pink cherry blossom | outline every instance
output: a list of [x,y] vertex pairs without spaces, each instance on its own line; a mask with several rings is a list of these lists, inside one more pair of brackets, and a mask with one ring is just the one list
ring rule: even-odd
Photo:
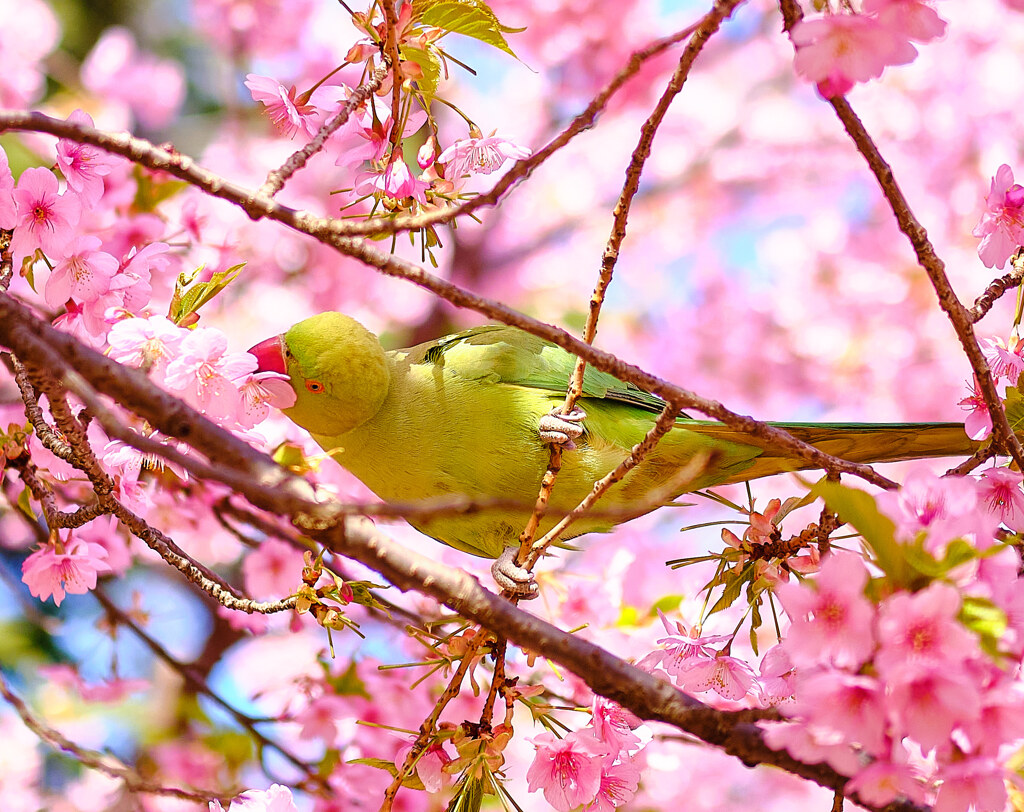
[[700,636],[700,628],[695,626],[689,630],[681,623],[677,622],[674,629],[663,613],[659,610],[658,614],[670,636],[657,640],[658,644],[666,647],[649,654],[640,661],[639,666],[646,669],[652,669],[660,665],[670,676],[679,677],[689,666],[694,660],[706,660],[715,656],[719,651],[712,646],[731,640],[729,635],[720,635]]
[[57,177],[49,170],[38,166],[24,170],[13,193],[17,206],[17,219],[10,249],[17,258],[27,257],[39,247],[47,254],[58,255],[72,238],[81,214],[81,204],[77,196],[70,194],[59,194]]
[[1024,344],[1015,333],[1010,336],[1008,343],[1004,343],[1001,338],[995,337],[982,339],[980,343],[987,362],[995,376],[1005,378],[1014,384],[1024,369]]
[[168,365],[164,380],[167,387],[181,394],[186,402],[216,420],[234,420],[241,406],[239,391],[232,381],[254,370],[257,364],[255,357],[246,352],[227,353],[227,339],[222,332],[213,328],[199,327],[184,337],[179,348],[179,355]]
[[177,112],[185,98],[185,77],[181,66],[169,60],[160,59],[139,49],[131,32],[126,28],[115,26],[106,29],[82,64],[81,76],[84,86],[95,95],[104,99],[108,103],[117,102],[147,128],[159,128],[165,126]]
[[879,77],[886,66],[910,63],[918,52],[908,41],[897,36],[875,18],[866,15],[837,13],[814,18],[805,18],[792,29],[791,38],[796,48],[794,65],[798,74],[817,84],[829,82],[837,89],[852,87],[852,83],[863,82]]
[[122,533],[118,532],[118,520],[112,516],[103,516],[97,518],[75,531],[76,535],[81,539],[87,542],[98,545],[107,551],[105,562],[110,568],[110,572],[115,575],[123,575],[132,564],[133,556],[128,542]]
[[982,239],[978,249],[979,256],[986,267],[1002,268],[1018,246],[1024,243],[1024,188],[1015,183],[1012,169],[1006,164],[1001,164],[992,180],[989,193],[986,199],[987,210],[973,231],[973,235]]
[[559,812],[564,812],[594,800],[600,788],[603,756],[599,743],[591,737],[574,731],[560,740],[550,732],[544,732],[532,739],[537,752],[527,773],[528,789],[532,792],[542,789],[546,801]]
[[610,753],[617,753],[621,751],[633,752],[640,748],[645,742],[636,731],[643,733],[646,739],[650,735],[639,718],[629,710],[606,698],[595,695],[592,705],[592,726],[595,737],[606,745]]
[[267,57],[303,47],[309,21],[316,7],[312,0],[205,0],[190,11],[209,40],[219,43],[226,53],[247,57],[254,56]]
[[986,522],[986,515],[977,512],[978,490],[974,480],[962,477],[939,477],[916,470],[907,477],[899,492],[885,491],[877,497],[879,508],[895,522],[897,538],[909,542],[915,541],[919,533],[927,533],[926,548],[933,553],[941,555],[947,543],[953,539],[973,535],[977,546],[984,547],[991,545],[995,521]]
[[859,754],[849,743],[837,742],[835,734],[830,731],[821,731],[801,723],[760,721],[756,725],[762,730],[765,742],[772,750],[784,750],[794,757],[807,763],[827,763],[839,772],[848,775],[854,775],[861,766]]
[[463,178],[478,174],[490,174],[502,168],[508,160],[523,160],[531,155],[530,150],[505,138],[492,135],[485,138],[470,138],[457,140],[437,157],[437,162],[446,164],[445,177],[458,187]]
[[767,651],[762,659],[759,669],[759,681],[761,692],[762,702],[767,705],[776,705],[791,699],[795,691],[795,671],[784,645],[778,644]]
[[311,700],[307,706],[293,717],[293,721],[301,725],[300,735],[304,739],[319,739],[328,747],[334,747],[338,736],[338,722],[351,712],[351,704],[342,697],[334,693],[327,692]]
[[1007,791],[1004,779],[1006,770],[993,757],[971,758],[945,765],[939,771],[941,782],[937,797],[932,807],[933,812],[967,812],[971,810],[978,812],[999,812],[1006,807]]
[[958,405],[969,413],[965,421],[965,431],[972,440],[983,440],[991,434],[992,428],[992,417],[981,393],[979,384],[975,378],[971,395],[959,401]]
[[[80,195],[84,205],[93,206],[99,201],[104,189],[103,179],[118,165],[121,159],[94,146],[62,138],[57,144],[57,163],[69,186]],[[70,122],[91,127],[95,126],[92,117],[81,110],[75,110],[66,118]]]
[[0,73],[0,106],[12,108],[27,108],[38,100],[45,85],[45,73],[39,62],[56,47],[61,37],[60,24],[50,5],[40,0],[7,0],[0,8],[0,15],[5,19],[17,19],[18,25],[0,27],[0,63],[5,67]]
[[922,43],[931,41],[940,37],[945,33],[946,23],[929,4],[926,0],[865,0],[863,7],[865,12],[875,14],[882,25],[892,30],[894,34]]
[[925,589],[913,594],[900,592],[883,601],[879,608],[878,625],[879,650],[875,657],[875,663],[884,675],[889,669],[905,662],[920,661],[935,663],[954,662],[977,652],[976,639],[957,619],[961,603],[959,591],[951,585],[936,581]]
[[[295,804],[290,789],[279,784],[273,784],[267,791],[249,790],[236,797],[231,803],[227,812],[299,812]],[[224,812],[223,808],[217,800],[209,803],[209,812]]]
[[170,361],[177,357],[179,348],[190,331],[184,328],[179,328],[163,316],[152,316],[148,318],[130,318],[117,321],[111,328],[107,337],[110,347],[109,354],[115,361],[135,367],[145,368],[157,381],[162,381],[165,370]]
[[242,566],[248,594],[259,599],[278,598],[287,597],[295,592],[301,584],[301,576],[303,565],[303,556],[301,551],[282,541],[270,538],[263,541],[258,548],[245,558]]
[[28,586],[31,594],[44,601],[52,595],[56,605],[60,606],[66,594],[84,594],[96,586],[98,574],[109,572],[110,568],[106,562],[107,552],[101,545],[86,542],[69,533],[68,538],[61,544],[63,552],[58,552],[53,544],[44,544],[25,559],[22,566],[23,580]]
[[63,258],[56,265],[46,283],[44,296],[47,304],[55,308],[61,307],[68,299],[73,297],[80,302],[91,302],[108,292],[111,280],[118,269],[118,261],[108,253],[100,250],[101,240],[91,234],[74,238],[65,249]]
[[296,402],[296,394],[287,377],[278,373],[268,371],[255,373],[244,377],[239,385],[241,397],[241,406],[237,420],[242,427],[251,428],[264,420],[269,413],[270,406],[280,409],[290,408]]
[[400,158],[391,162],[381,171],[367,173],[360,178],[356,185],[356,191],[360,194],[370,194],[375,193],[394,199],[400,199],[411,197],[422,202],[426,200],[424,192],[431,184],[413,176],[404,160]]
[[826,730],[836,733],[836,740],[857,744],[869,754],[878,755],[885,749],[885,721],[884,684],[872,677],[855,675],[832,669],[820,669],[798,678],[795,704],[785,713],[803,717],[819,731]]
[[633,764],[627,761],[613,762],[607,758],[601,772],[601,778],[599,788],[595,799],[590,803],[584,806],[582,812],[609,812],[628,803],[636,794],[641,776],[640,770]]
[[[444,767],[454,760],[450,754],[445,750],[444,744],[429,744],[417,760],[415,767],[416,774],[427,792],[436,793],[449,786],[453,783],[453,775],[444,771]],[[394,760],[396,767],[400,769],[406,758],[413,748],[411,742],[398,750]]]
[[922,778],[919,772],[907,764],[881,759],[873,762],[858,772],[846,786],[845,790],[848,795],[855,795],[863,802],[882,808],[892,801],[902,796],[918,804],[926,802]]
[[684,691],[697,693],[711,690],[726,699],[737,701],[746,696],[756,680],[751,667],[739,659],[720,652],[712,657],[694,657],[682,664],[678,672],[677,683]]
[[147,680],[113,678],[104,682],[94,683],[87,683],[74,668],[68,665],[49,665],[39,667],[37,672],[49,682],[72,690],[87,702],[108,703],[121,701],[130,694],[147,690],[151,684]]
[[[336,166],[354,167],[366,162],[378,162],[383,160],[388,152],[394,119],[388,114],[383,120],[368,110],[366,106],[361,106],[349,119],[333,138],[332,147],[338,154]],[[403,127],[403,139],[417,132],[427,121],[426,112],[415,107],[406,118]],[[351,92],[345,87],[345,93]]]
[[1024,481],[1024,475],[1007,467],[993,467],[981,471],[981,480],[978,480],[979,498],[981,505],[998,518],[1000,522],[1016,532],[1024,530],[1024,491],[1021,486]]
[[945,745],[956,726],[976,720],[980,713],[980,699],[977,686],[963,670],[944,663],[917,663],[903,662],[886,670],[886,681],[889,694],[890,713],[896,728],[895,737],[909,736],[921,745],[925,751]]
[[873,610],[863,593],[869,576],[862,560],[854,554],[837,553],[826,558],[815,582],[779,584],[775,590],[792,622],[785,641],[786,652],[796,666],[831,662],[838,666],[857,667],[870,657],[875,645],[871,630]]
[[253,99],[264,106],[266,112],[277,129],[285,136],[291,138],[301,131],[310,137],[315,135],[318,128],[316,107],[309,103],[309,99],[299,99],[295,85],[286,88],[273,78],[252,74],[248,74],[244,85],[249,88]]

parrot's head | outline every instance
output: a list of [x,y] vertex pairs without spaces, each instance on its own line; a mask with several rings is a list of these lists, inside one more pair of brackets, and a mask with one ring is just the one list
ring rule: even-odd
[[385,353],[376,336],[352,318],[337,312],[324,312],[297,323],[283,334],[263,341],[249,350],[257,359],[260,371],[271,371],[288,375],[296,397],[294,405],[282,411],[296,423],[316,435],[340,435],[366,422],[379,411],[389,390],[390,374]]

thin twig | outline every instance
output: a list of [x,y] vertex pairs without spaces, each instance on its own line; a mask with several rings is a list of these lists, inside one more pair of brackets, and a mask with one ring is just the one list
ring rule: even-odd
[[145,780],[139,774],[112,755],[89,749],[75,743],[34,715],[25,702],[12,691],[4,676],[0,671],[0,695],[13,708],[27,728],[50,747],[67,753],[84,766],[121,781],[130,792],[174,797],[206,805],[211,801],[218,800],[227,802],[228,797],[220,793],[192,791],[174,787],[167,787]]
[[164,646],[140,627],[133,618],[110,599],[100,587],[91,592],[116,625],[128,628],[153,654],[166,663],[190,685],[192,689],[203,694],[223,709],[239,724],[263,747],[268,747],[278,752],[317,786],[324,787],[323,780],[312,766],[303,761],[282,745],[268,738],[256,728],[256,721],[237,709],[209,687],[205,680],[190,666],[174,657]]
[[389,70],[389,65],[383,65],[373,73],[369,79],[354,90],[340,110],[323,124],[312,139],[304,146],[289,157],[282,166],[268,173],[266,180],[256,194],[262,197],[273,198],[296,172],[303,168],[310,158],[324,147],[329,137],[347,122],[353,111],[366,101],[381,85]]
[[[582,338],[586,344],[594,344],[600,313],[626,233],[626,225],[632,202],[638,190],[644,166],[651,152],[653,140],[671,103],[681,91],[696,59],[706,43],[741,0],[728,0],[717,4],[697,24],[664,91],[642,127],[640,138],[628,164],[624,184],[614,210],[612,230],[603,253],[600,273],[590,300],[588,316]],[[535,534],[545,512],[562,465],[563,445],[555,443],[551,447],[548,466],[543,476],[535,507],[519,540],[520,547],[517,557],[518,563],[535,562],[545,547],[553,541],[557,534],[531,553]],[[577,357],[561,412],[569,415],[582,393],[587,361],[582,357]],[[644,444],[644,450],[630,465],[635,465],[656,443],[667,430],[658,433],[653,443]]]
[[380,812],[390,812],[398,792],[403,782],[411,773],[413,767],[434,734],[438,720],[445,707],[460,693],[462,684],[473,663],[480,648],[492,639],[490,634],[478,629],[475,636],[467,646],[460,662],[448,684],[437,700],[431,712],[420,725],[419,732],[410,751],[406,756],[394,779],[385,792]]
[[1020,468],[1024,468],[1024,449],[1009,424],[992,376],[974,332],[971,314],[958,299],[946,274],[944,264],[937,254],[924,229],[913,214],[888,165],[861,121],[844,97],[833,97],[829,102],[860,153],[864,156],[895,216],[900,229],[908,238],[922,267],[931,281],[941,307],[949,319],[972,368],[992,420],[994,436],[999,445],[1009,453]]
[[1009,289],[1019,287],[1024,279],[1024,252],[1019,251],[1012,259],[1013,270],[991,282],[983,293],[975,300],[975,304],[968,312],[971,323],[977,323],[989,312],[995,302],[999,298]]
[[595,483],[590,493],[570,512],[533,545],[525,566],[531,567],[546,550],[571,524],[587,512],[611,487],[622,479],[652,451],[657,444],[676,424],[677,411],[667,406],[659,415],[654,425],[640,442],[631,451],[628,457],[614,469]]

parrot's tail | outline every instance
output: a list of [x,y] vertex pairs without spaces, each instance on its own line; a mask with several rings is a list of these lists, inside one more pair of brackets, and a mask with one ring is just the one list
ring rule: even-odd
[[[904,423],[882,424],[858,423],[836,424],[792,423],[772,423],[775,427],[783,429],[799,439],[835,457],[858,463],[888,462],[937,457],[970,455],[982,444],[968,437],[962,423]],[[764,453],[755,458],[751,466],[724,481],[734,482],[809,468],[806,462],[778,449],[765,447]],[[697,430],[701,433],[719,439],[750,445],[753,440],[750,436],[718,424],[706,423]]]

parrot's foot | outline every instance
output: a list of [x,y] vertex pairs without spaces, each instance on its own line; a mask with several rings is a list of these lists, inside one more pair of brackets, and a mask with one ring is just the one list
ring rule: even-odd
[[492,576],[497,584],[502,590],[510,593],[514,596],[524,600],[535,599],[538,595],[538,588],[532,572],[516,564],[516,558],[518,551],[518,547],[505,547],[501,554],[491,567]]
[[556,407],[548,414],[541,417],[538,424],[540,437],[543,442],[558,445],[562,445],[567,449],[572,449],[576,447],[573,441],[581,436],[585,430],[581,422],[586,418],[585,412],[577,406],[567,414],[560,414],[560,407]]

